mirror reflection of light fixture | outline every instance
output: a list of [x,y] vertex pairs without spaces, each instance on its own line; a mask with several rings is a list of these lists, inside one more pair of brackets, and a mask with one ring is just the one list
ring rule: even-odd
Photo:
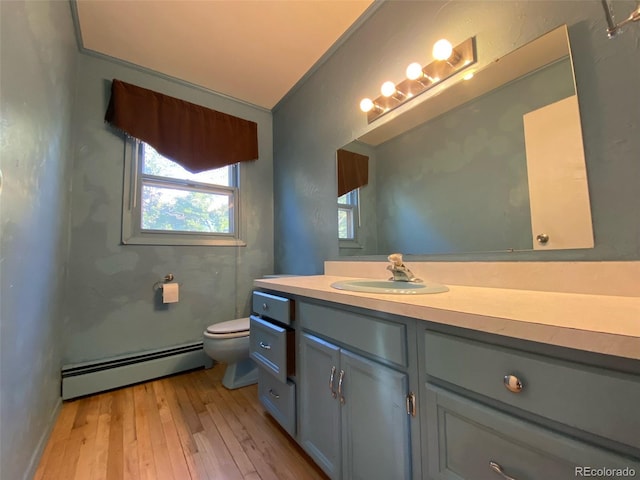
[[401,105],[405,102],[438,84],[476,62],[475,38],[471,37],[454,47],[448,40],[440,40],[434,45],[433,52],[435,60],[425,66],[415,62],[409,65],[406,70],[406,79],[396,84],[391,81],[387,81],[382,84],[380,96],[373,100],[366,98],[360,102],[360,109],[367,114],[368,124],[387,112]]
[[616,24],[613,19],[613,17],[609,6],[606,0],[601,0],[603,6],[608,27],[607,32],[608,38],[612,39],[619,33],[621,28],[625,25],[632,22],[636,22],[640,21],[640,3],[638,6],[626,19]]

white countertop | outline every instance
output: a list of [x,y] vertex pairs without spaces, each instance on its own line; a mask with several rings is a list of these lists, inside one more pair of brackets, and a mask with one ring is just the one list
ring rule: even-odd
[[547,292],[538,291],[449,285],[449,292],[433,294],[405,295],[360,293],[334,289],[330,283],[350,279],[350,277],[319,275],[309,276],[287,277],[255,280],[253,284],[257,287],[423,320],[554,345],[640,360],[640,297]]

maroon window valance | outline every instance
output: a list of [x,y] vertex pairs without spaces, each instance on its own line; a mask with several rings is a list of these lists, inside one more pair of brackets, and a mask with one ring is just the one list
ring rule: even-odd
[[256,123],[114,79],[112,83],[111,96],[104,120],[129,135],[147,143],[162,155],[178,163],[190,172],[199,172],[240,162],[258,159],[257,123]]
[[341,149],[337,151],[338,196],[341,196],[355,189],[363,186],[368,183],[368,163],[369,157],[364,155]]

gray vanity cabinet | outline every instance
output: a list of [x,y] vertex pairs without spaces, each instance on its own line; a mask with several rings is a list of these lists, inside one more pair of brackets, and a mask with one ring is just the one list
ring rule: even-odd
[[255,362],[258,368],[258,394],[260,402],[273,417],[290,435],[295,436],[296,428],[295,340],[295,332],[292,326],[294,319],[294,310],[293,303],[288,297],[272,295],[264,292],[254,291],[252,298],[252,309],[254,313],[250,317],[250,356]]
[[[560,479],[587,476],[599,478],[623,478],[640,472],[640,376],[614,371],[442,333],[424,330],[422,336],[421,360],[423,371],[423,469],[429,479],[448,480],[515,479],[519,480]],[[600,469],[606,474],[594,475]]]
[[410,418],[406,405],[408,386],[408,377],[405,373],[399,372],[366,359],[346,350],[341,350],[341,371],[345,371],[343,388],[339,399],[344,398],[342,406],[342,431],[343,479],[378,479],[411,480],[410,449],[411,445],[410,428]]
[[279,384],[264,386],[267,393],[295,399],[297,418],[296,440],[333,480],[545,480],[571,478],[624,478],[640,476],[640,362],[535,343],[313,299],[296,299],[296,387],[287,397]]
[[299,344],[299,377],[298,394],[299,440],[302,446],[323,470],[333,479],[340,478],[340,460],[341,456],[340,447],[340,405],[337,400],[336,383],[339,365],[339,348],[329,343],[308,334],[302,334]]
[[405,402],[408,386],[408,375],[402,373],[332,344],[308,333],[302,333],[300,343],[300,385],[299,394],[300,416],[300,441],[303,447],[332,479],[411,479],[410,450],[410,425]]
[[416,412],[416,398],[411,392],[411,385],[417,385],[417,370],[410,367],[416,361],[417,349],[409,340],[414,332],[415,321],[400,319],[396,321],[353,311],[299,301],[297,307],[300,328],[298,332],[298,442],[332,479],[357,480],[396,480],[420,478],[420,465],[413,448],[419,449],[419,422]]

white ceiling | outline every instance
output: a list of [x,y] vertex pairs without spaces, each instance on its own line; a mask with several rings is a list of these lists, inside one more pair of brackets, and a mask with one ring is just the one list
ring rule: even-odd
[[372,0],[76,0],[79,27],[84,48],[141,66],[152,70],[267,109],[272,109],[371,4]]

